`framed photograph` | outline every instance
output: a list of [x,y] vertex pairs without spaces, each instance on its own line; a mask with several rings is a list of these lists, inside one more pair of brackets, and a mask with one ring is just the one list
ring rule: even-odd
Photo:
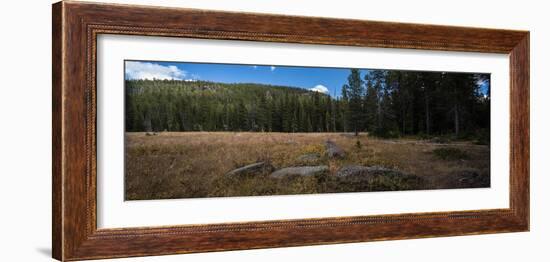
[[529,31],[520,31],[290,16],[62,1],[53,5],[53,257],[61,261],[338,243],[529,231]]

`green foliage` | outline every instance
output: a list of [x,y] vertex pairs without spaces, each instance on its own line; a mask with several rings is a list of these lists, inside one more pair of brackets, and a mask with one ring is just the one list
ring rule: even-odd
[[453,136],[453,139],[474,139],[480,144],[488,144],[490,131],[490,97],[488,91],[482,93],[478,81],[489,81],[486,75],[478,74],[378,70],[368,70],[362,78],[360,70],[352,68],[339,98],[299,88],[248,83],[237,83],[231,84],[202,81],[191,82],[171,80],[127,80],[125,85],[126,93],[125,117],[126,131],[134,132],[181,131],[231,131],[264,132],[368,132],[373,135],[383,138],[396,138],[401,136],[420,135],[427,137]]
[[480,129],[478,132],[476,142],[476,144],[481,145],[490,145],[490,131],[486,129]]
[[264,131],[283,132],[331,132],[343,130],[341,121],[337,121],[343,113],[340,99],[333,99],[327,95],[298,88],[252,84],[230,84],[207,82],[191,82],[168,80],[126,80],[126,131],[134,132],[155,131],[249,131],[260,132]]
[[444,147],[442,148],[438,148],[434,150],[433,149],[433,154],[437,157],[443,160],[464,160],[469,158],[468,154],[464,151],[457,148],[448,147]]
[[377,128],[373,133],[373,135],[380,138],[389,139],[395,139],[400,137],[400,135],[398,131],[392,130],[388,130],[381,128]]
[[349,120],[352,130],[355,132],[356,136],[362,128],[364,124],[363,104],[364,90],[364,83],[360,76],[360,73],[358,69],[351,69],[350,75],[348,77],[347,91],[348,99]]

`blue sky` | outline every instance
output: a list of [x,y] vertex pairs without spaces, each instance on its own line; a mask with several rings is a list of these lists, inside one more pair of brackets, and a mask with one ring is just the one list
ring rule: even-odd
[[157,62],[135,61],[126,61],[126,79],[173,79],[193,81],[194,80],[201,80],[228,83],[257,83],[298,87],[306,89],[312,89],[338,96],[340,95],[342,85],[346,83],[349,73],[349,69],[339,68],[301,67],[282,66],[260,65],[222,64],[196,63],[174,62]]
[[[229,83],[257,83],[298,87],[312,90],[329,94],[332,96],[340,96],[342,86],[347,82],[347,78],[349,74],[349,69],[345,68],[299,67],[285,66],[257,65],[225,64],[201,63],[170,62],[126,61],[125,66],[125,79],[170,79],[192,81],[198,80]],[[364,76],[369,70],[361,70],[361,75]]]

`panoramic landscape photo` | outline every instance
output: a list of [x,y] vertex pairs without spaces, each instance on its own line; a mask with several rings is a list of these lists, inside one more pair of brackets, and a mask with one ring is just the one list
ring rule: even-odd
[[470,188],[490,188],[490,74],[450,72],[292,66],[228,64],[126,60],[124,64],[125,94],[125,157],[124,170],[125,200],[135,200],[334,193]]

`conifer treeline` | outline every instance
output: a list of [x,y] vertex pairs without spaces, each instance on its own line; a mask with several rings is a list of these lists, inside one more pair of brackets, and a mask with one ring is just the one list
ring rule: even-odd
[[442,134],[467,135],[489,131],[490,103],[489,89],[482,92],[480,83],[485,82],[488,88],[489,75],[484,74],[448,73],[378,70],[370,70],[362,76],[362,71],[352,69],[345,85],[342,86],[342,96],[335,97],[299,88],[242,83],[230,84],[201,81],[191,82],[172,80],[126,80],[126,116],[126,131],[132,132],[155,131],[228,131],[303,132],[368,132],[381,136],[393,136],[411,134]]

